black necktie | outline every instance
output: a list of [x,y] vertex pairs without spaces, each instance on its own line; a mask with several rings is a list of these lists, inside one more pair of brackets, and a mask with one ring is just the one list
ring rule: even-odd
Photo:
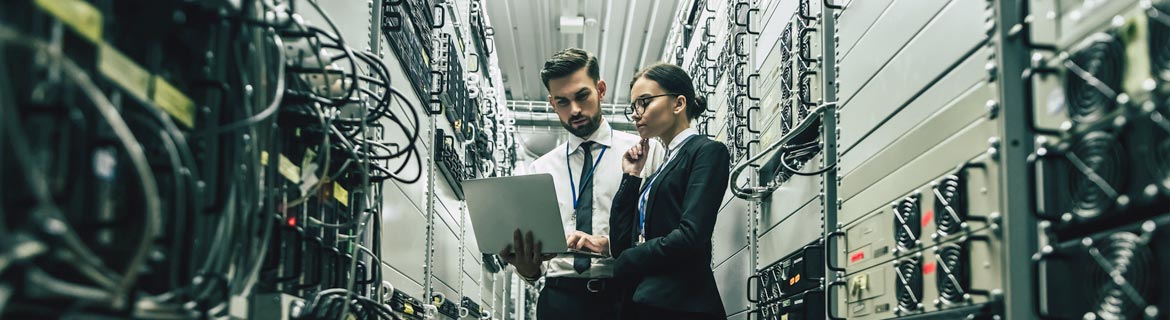
[[[581,148],[584,154],[584,158],[579,189],[577,207],[575,208],[576,226],[576,230],[589,234],[592,234],[592,218],[593,204],[592,199],[593,193],[592,175],[593,157],[591,153],[591,149],[595,142],[587,141],[581,144]],[[579,274],[583,273],[589,269],[591,265],[591,257],[583,255],[574,255],[574,270]]]

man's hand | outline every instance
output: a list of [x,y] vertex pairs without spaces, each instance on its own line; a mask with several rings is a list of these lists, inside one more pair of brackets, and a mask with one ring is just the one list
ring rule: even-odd
[[542,243],[538,241],[534,242],[531,231],[527,232],[526,237],[521,237],[521,230],[514,230],[513,243],[499,252],[499,256],[503,257],[506,262],[514,266],[518,274],[526,278],[535,278],[539,277],[541,272],[540,267],[543,262],[551,259],[556,256],[552,254],[541,254],[542,250]]
[[573,233],[567,236],[567,244],[569,248],[579,250],[599,253],[608,256],[610,253],[609,239],[607,237],[590,235],[581,231],[574,231]]

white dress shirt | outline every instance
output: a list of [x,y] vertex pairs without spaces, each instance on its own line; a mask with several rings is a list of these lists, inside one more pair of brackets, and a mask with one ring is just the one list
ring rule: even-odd
[[[642,182],[645,187],[640,192],[637,212],[638,214],[639,233],[637,236],[638,245],[642,243],[646,240],[644,237],[644,222],[645,217],[643,215],[650,191],[650,185],[658,178],[659,170],[666,167],[674,158],[678,151],[691,137],[700,134],[697,130],[692,127],[688,127],[676,135],[671,141],[665,153],[665,159],[651,166],[649,159],[647,164],[643,170],[643,174],[648,175],[650,180]],[[646,168],[656,168],[650,171]]]
[[[578,187],[570,185],[569,170],[571,170],[574,182],[579,183],[584,178],[580,176],[584,163],[584,155],[580,145],[586,141],[595,141],[598,145],[592,148],[592,156],[598,164],[594,167],[592,194],[593,198],[592,227],[592,235],[609,237],[610,231],[609,221],[612,202],[622,179],[622,156],[641,140],[637,135],[615,130],[604,119],[595,132],[584,138],[574,136],[531,163],[529,173],[549,173],[553,179],[566,235],[574,233],[577,229],[576,215],[573,204],[573,188]],[[586,272],[579,274],[573,268],[574,256],[570,254],[561,254],[541,266],[545,277],[609,278],[612,276],[612,258],[591,258],[591,266]],[[662,148],[655,142],[650,142],[650,154],[662,154]],[[642,177],[650,172],[644,168]],[[606,150],[602,156],[602,145]]]

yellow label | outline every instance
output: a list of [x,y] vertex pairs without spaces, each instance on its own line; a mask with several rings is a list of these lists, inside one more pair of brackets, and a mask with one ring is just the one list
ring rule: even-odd
[[84,38],[94,43],[101,43],[101,38],[103,17],[99,11],[91,5],[84,1],[78,0],[35,0],[35,4],[47,13],[54,16],[72,29]]
[[189,128],[194,128],[195,116],[195,103],[184,94],[161,77],[154,76],[154,102],[164,111]]
[[300,174],[300,168],[289,159],[285,156],[282,153],[279,157],[279,166],[278,170],[280,174],[290,181],[294,183],[300,183],[301,179]]
[[414,310],[412,306],[409,304],[404,304],[404,312],[407,314],[413,315],[414,314]]
[[783,320],[788,320],[788,314],[783,314],[785,315],[782,315],[780,319]]
[[148,93],[148,89],[152,79],[151,74],[114,48],[107,44],[101,44],[100,46],[98,67],[101,74],[137,98],[143,101],[150,101]]
[[268,155],[267,151],[261,151],[261,164],[266,166],[268,163]]
[[336,200],[343,205],[348,206],[348,198],[349,194],[347,190],[343,188],[340,184],[334,183],[333,190],[333,195]]

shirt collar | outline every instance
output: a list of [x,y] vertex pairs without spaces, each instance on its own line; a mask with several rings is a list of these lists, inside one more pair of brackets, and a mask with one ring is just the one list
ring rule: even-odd
[[672,138],[667,150],[667,154],[673,154],[689,137],[693,136],[698,134],[697,130],[691,127],[682,131],[673,138]]
[[600,123],[599,127],[591,134],[587,137],[583,138],[570,134],[567,143],[567,148],[571,151],[568,153],[576,153],[580,145],[586,141],[593,141],[601,145],[608,147],[612,147],[612,130],[609,124],[603,118]]

